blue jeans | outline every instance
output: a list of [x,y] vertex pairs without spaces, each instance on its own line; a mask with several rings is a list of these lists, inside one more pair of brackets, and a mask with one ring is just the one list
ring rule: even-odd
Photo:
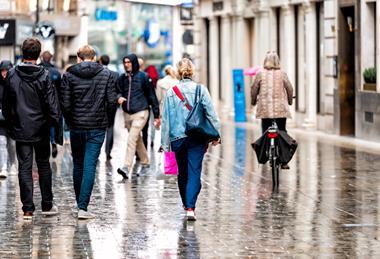
[[170,142],[172,149],[175,153],[178,166],[178,185],[183,205],[186,209],[190,208],[195,209],[196,202],[201,189],[201,178],[202,164],[204,156],[206,149],[206,143],[189,137]]
[[55,144],[55,128],[54,127],[50,127],[50,142],[51,144]]
[[74,187],[78,208],[86,211],[89,203],[95,179],[96,167],[97,162],[104,139],[105,135],[105,130],[101,129],[95,130],[71,130],[70,137],[74,167],[73,170],[73,177]]

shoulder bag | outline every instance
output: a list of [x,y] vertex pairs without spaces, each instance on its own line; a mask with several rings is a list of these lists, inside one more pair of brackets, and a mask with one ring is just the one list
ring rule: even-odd
[[194,107],[191,106],[187,100],[182,94],[177,86],[173,87],[173,89],[178,98],[184,103],[186,107],[190,112],[186,120],[185,135],[209,142],[216,140],[220,138],[219,132],[215,128],[206,115],[206,111],[201,101],[200,86],[201,85],[197,85],[196,90],[195,96]]

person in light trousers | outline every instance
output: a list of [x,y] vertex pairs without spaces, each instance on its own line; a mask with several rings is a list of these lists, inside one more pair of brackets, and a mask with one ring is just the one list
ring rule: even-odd
[[[201,189],[201,180],[202,162],[208,146],[207,142],[185,135],[185,127],[186,121],[189,111],[184,104],[175,93],[172,87],[167,92],[164,103],[162,118],[161,150],[168,151],[171,149],[175,154],[178,166],[178,186],[183,205],[186,211],[186,216],[187,220],[196,220],[195,211],[197,199]],[[184,58],[177,64],[179,81],[177,87],[185,97],[191,106],[194,107],[195,96],[197,83],[192,80],[194,72],[194,67],[190,59]],[[199,101],[204,105],[207,114],[206,115],[216,129],[220,132],[220,123],[213,106],[210,95],[206,87],[201,84],[201,96]],[[212,142],[213,146],[220,143],[220,139]]]

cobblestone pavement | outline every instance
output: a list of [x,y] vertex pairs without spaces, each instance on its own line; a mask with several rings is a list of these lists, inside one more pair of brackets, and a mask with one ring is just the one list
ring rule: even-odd
[[281,172],[280,192],[276,193],[271,192],[271,172],[266,166],[259,166],[250,145],[259,135],[257,131],[243,125],[223,124],[223,145],[210,150],[205,159],[202,180],[203,187],[198,202],[197,214],[198,220],[192,223],[185,222],[179,199],[175,177],[162,175],[158,166],[159,155],[155,152],[150,152],[153,165],[148,173],[130,179],[125,182],[114,172],[123,162],[126,147],[125,140],[127,134],[118,116],[112,162],[107,164],[103,151],[99,161],[96,181],[89,209],[97,216],[94,220],[80,221],[76,219],[74,195],[71,176],[72,164],[69,145],[60,148],[58,157],[51,160],[53,171],[55,201],[61,211],[59,216],[44,218],[41,214],[37,172],[34,171],[36,212],[32,221],[24,221],[22,215],[15,159],[11,152],[9,178],[0,181],[0,258],[225,258],[347,258],[380,258],[380,191],[379,154],[343,147],[336,143],[306,134],[292,134],[299,142],[299,148],[290,166],[290,170]]

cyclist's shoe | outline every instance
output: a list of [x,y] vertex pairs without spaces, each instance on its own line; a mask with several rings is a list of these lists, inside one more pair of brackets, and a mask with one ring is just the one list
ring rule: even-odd
[[290,168],[288,164],[282,164],[281,167],[281,169],[285,170],[289,170]]

